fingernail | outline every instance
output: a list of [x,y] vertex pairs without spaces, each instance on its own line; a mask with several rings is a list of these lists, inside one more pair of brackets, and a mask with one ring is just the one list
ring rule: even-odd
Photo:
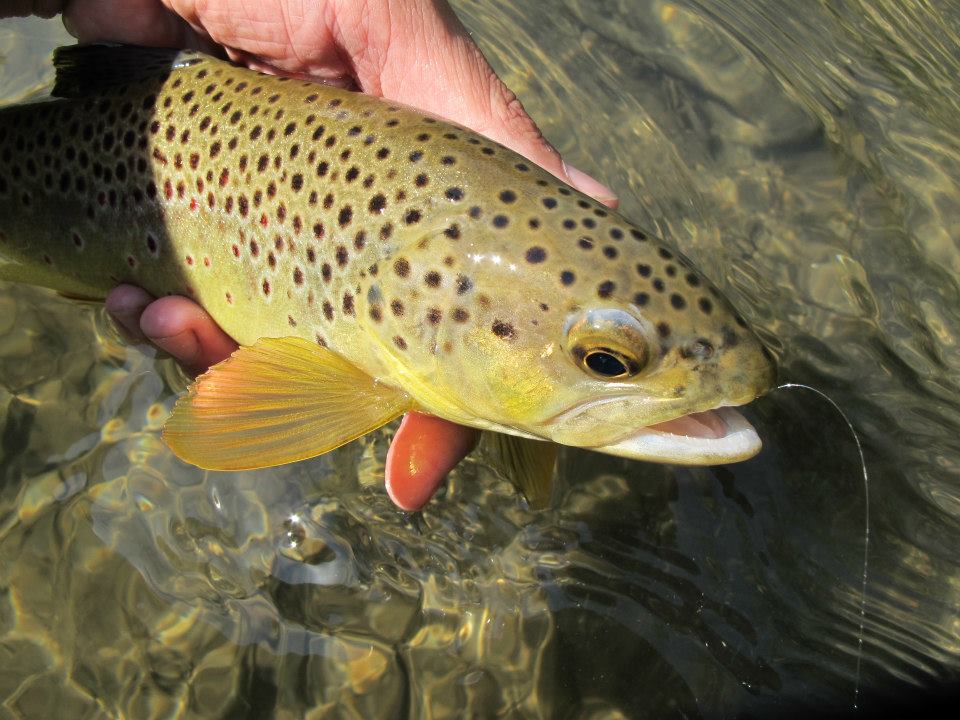
[[62,14],[62,21],[65,29],[68,34],[77,39],[79,39],[78,31],[74,22],[69,14]]
[[618,204],[618,198],[614,191],[591,176],[575,167],[564,162],[563,163],[564,170],[572,185],[578,190],[602,203],[612,206]]

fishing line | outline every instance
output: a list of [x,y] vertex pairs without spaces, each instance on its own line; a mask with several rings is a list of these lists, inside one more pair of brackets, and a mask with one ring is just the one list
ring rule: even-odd
[[869,539],[870,531],[870,510],[869,479],[862,446],[858,435],[852,423],[836,402],[822,391],[807,385],[796,383],[783,383],[775,389],[800,389],[807,390],[819,396],[828,402],[837,412],[846,424],[854,440],[859,456],[863,479],[865,519],[864,524],[864,542],[862,572],[859,629],[857,651],[853,708],[858,710],[861,674],[861,664],[862,660],[868,574]]

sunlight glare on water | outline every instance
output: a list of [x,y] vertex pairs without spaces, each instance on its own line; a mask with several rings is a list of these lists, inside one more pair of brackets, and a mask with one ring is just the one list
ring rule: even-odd
[[[21,286],[0,285],[0,717],[289,717],[327,713],[356,717],[672,717],[773,716],[788,708],[850,710],[859,666],[860,704],[869,712],[903,696],[960,683],[960,529],[959,254],[960,211],[960,12],[951,2],[720,0],[561,0],[520,2],[461,0],[454,5],[496,67],[567,160],[619,190],[623,212],[673,242],[721,286],[781,357],[781,380],[812,385],[836,400],[861,436],[870,474],[870,568],[864,630],[860,635],[865,517],[863,479],[853,440],[837,413],[810,394],[779,391],[751,410],[766,444],[759,458],[738,465],[696,469],[664,467],[565,449],[553,505],[535,513],[478,458],[466,462],[422,514],[408,516],[393,509],[381,486],[389,428],[314,461],[259,472],[207,473],[179,462],[163,447],[158,431],[184,381],[169,361],[121,343],[100,308]],[[49,85],[49,49],[69,40],[55,22],[3,20],[0,24],[0,98],[16,102]]]

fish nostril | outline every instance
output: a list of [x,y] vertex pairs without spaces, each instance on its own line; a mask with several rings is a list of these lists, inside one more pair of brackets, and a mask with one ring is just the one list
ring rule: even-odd
[[705,361],[710,359],[714,354],[714,345],[704,338],[699,338],[681,349],[681,356],[685,358],[694,358],[700,361]]

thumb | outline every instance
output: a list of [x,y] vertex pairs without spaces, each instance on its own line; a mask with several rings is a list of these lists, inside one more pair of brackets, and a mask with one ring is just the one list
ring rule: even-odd
[[[398,2],[394,0],[372,0],[367,3],[341,3],[337,20],[344,49],[352,56],[357,80],[364,91],[402,102],[462,124],[514,150],[584,193],[612,207],[616,207],[617,199],[613,191],[585,173],[563,162],[558,152],[548,142],[516,96],[497,75],[446,2]],[[390,18],[390,22],[376,22],[377,16]],[[362,15],[357,6],[367,7]]]

